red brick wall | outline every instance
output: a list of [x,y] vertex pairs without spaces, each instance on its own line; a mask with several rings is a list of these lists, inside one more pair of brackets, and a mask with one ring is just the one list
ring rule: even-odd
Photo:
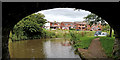
[[81,24],[80,26],[80,24],[76,24],[76,29],[78,29],[85,30],[85,28],[83,29],[83,27],[87,26],[85,24]]
[[[69,28],[69,27],[75,25],[71,22],[72,23],[68,22],[61,22],[61,30],[63,26],[64,27],[68,27]],[[67,24],[67,25],[66,26],[66,24]],[[74,25],[71,25],[72,24]],[[69,30],[70,29],[68,29],[68,30]]]
[[53,24],[58,26],[58,24],[56,23],[50,23],[50,26],[53,26]]

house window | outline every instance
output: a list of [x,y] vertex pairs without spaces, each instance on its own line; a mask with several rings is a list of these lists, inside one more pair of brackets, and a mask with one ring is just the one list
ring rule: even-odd
[[84,25],[85,24],[81,25],[84,26]]
[[82,29],[85,29],[85,27],[82,27]]

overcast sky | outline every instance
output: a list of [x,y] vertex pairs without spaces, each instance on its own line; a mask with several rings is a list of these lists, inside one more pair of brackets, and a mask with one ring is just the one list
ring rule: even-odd
[[51,22],[57,21],[58,22],[64,22],[62,21],[66,22],[70,22],[79,21],[83,21],[84,19],[83,18],[89,14],[91,13],[91,12],[83,10],[78,10],[80,11],[76,10],[74,12],[74,8],[53,8],[55,9],[43,10],[36,13],[41,13],[45,15],[45,19],[46,19]]

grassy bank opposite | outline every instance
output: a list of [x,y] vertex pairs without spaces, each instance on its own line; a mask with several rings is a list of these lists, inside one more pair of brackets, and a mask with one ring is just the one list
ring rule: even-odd
[[13,33],[11,31],[9,37],[11,38],[8,40],[12,41],[16,41],[25,40],[35,39],[39,39],[43,38],[41,39],[46,38],[71,38],[71,37],[68,30],[48,30],[42,29],[42,32],[39,34],[34,35],[30,37],[30,36],[24,34],[22,35],[11,34]]
[[113,48],[114,44],[115,37],[100,37],[100,41],[103,48],[105,52],[108,57],[112,57]]

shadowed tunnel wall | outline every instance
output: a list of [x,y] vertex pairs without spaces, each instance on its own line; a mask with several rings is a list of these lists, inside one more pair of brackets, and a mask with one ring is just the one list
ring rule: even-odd
[[120,55],[120,50],[116,49],[116,48],[120,47],[120,29],[119,16],[118,18],[120,9],[119,3],[89,3],[91,2],[87,3],[89,2],[84,3],[80,2],[82,3],[76,2],[77,3],[73,2],[51,2],[53,3],[47,2],[42,3],[44,2],[16,2],[18,3],[14,2],[5,2],[3,3],[2,4],[2,17],[3,15],[2,22],[2,38],[3,58],[5,59],[7,57],[9,58],[8,45],[8,41],[9,31],[13,29],[14,25],[18,22],[23,18],[31,14],[39,11],[42,10],[50,9],[55,8],[73,8],[86,10],[96,14],[97,15],[101,17],[106,20],[113,29],[114,29],[115,33],[115,38],[116,36],[115,42],[116,40],[114,47],[115,45],[114,51],[115,49],[115,53],[113,54],[118,55]]

